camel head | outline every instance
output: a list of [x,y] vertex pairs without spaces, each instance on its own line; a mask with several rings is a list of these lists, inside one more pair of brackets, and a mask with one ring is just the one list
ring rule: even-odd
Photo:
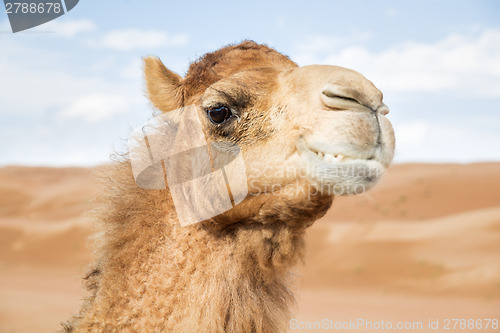
[[329,65],[315,65],[299,67],[287,57],[266,46],[247,41],[237,45],[231,45],[204,56],[192,64],[184,78],[167,69],[159,59],[154,57],[145,58],[145,75],[149,98],[155,107],[164,113],[180,108],[191,106],[190,112],[196,112],[207,140],[216,143],[229,143],[240,148],[244,163],[248,194],[242,202],[211,220],[223,225],[234,224],[244,221],[268,223],[278,220],[291,224],[309,225],[329,208],[335,195],[360,194],[372,187],[381,176],[393,158],[395,143],[392,127],[386,116],[389,110],[383,102],[382,93],[366,78],[353,70]]

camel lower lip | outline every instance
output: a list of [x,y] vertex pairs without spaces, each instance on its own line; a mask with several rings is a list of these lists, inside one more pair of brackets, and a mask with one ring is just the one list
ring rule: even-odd
[[349,149],[345,149],[351,153],[350,155],[343,152],[335,152],[329,148],[330,153],[326,153],[308,146],[303,142],[298,147],[304,162],[307,177],[313,186],[324,192],[336,195],[341,195],[360,194],[372,187],[381,176],[385,169],[382,164],[365,151],[360,154],[351,154],[360,150],[355,147]]
[[360,159],[343,162],[323,162],[315,158],[314,160],[310,159],[306,159],[306,175],[312,185],[322,191],[330,194],[339,195],[362,194],[375,185],[377,181],[382,175],[385,169],[382,164],[375,160],[370,160]]

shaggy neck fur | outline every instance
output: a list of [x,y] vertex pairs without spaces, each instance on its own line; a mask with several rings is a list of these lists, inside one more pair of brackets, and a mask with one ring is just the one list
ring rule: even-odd
[[293,280],[290,270],[303,257],[305,228],[330,208],[332,197],[315,196],[306,203],[263,195],[248,199],[250,205],[258,204],[260,208],[250,215],[234,217],[226,216],[185,227],[178,227],[170,195],[167,190],[142,190],[135,184],[128,162],[123,162],[108,174],[105,194],[101,198],[101,209],[96,213],[99,219],[105,222],[105,230],[98,239],[100,246],[97,265],[91,269],[86,278],[87,289],[91,292],[80,313],[64,326],[68,332],[279,332],[286,330],[290,316],[289,307],[294,303],[292,294]]

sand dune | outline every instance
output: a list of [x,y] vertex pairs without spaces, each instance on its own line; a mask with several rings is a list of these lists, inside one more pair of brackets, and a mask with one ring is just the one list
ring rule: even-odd
[[364,195],[353,197],[342,197],[336,198],[333,208],[327,214],[326,218],[335,221],[354,221],[423,220],[483,208],[500,206],[500,163],[478,163],[465,165],[453,164],[406,164],[393,166],[375,188]]
[[[330,319],[331,323],[359,319],[369,321],[422,322],[423,328],[413,331],[436,332],[428,327],[429,319],[438,321],[442,330],[445,318],[500,318],[500,190],[500,162],[464,165],[438,165],[410,164],[393,166],[375,189],[362,196],[335,199],[333,208],[309,232],[306,265],[299,270],[301,274],[296,324]],[[88,237],[92,232],[92,223],[81,215],[93,207],[91,200],[97,190],[93,170],[76,168],[41,168],[8,167],[0,169],[0,332],[50,332],[56,330],[60,322],[77,310],[82,296],[80,276],[91,259],[91,249]],[[367,327],[350,328],[338,332],[371,332]]]
[[363,288],[370,287],[383,291],[401,291],[421,294],[467,296],[477,296],[486,299],[500,299],[500,207],[477,210],[424,221],[386,221],[365,223],[342,222],[318,224],[311,229],[307,266],[304,271],[304,284],[306,288],[330,287],[343,288]]

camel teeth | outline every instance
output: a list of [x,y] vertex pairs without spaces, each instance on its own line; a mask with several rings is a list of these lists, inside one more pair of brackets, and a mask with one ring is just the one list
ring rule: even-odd
[[338,161],[342,161],[344,158],[345,157],[341,154],[335,154],[334,157],[335,160]]
[[318,157],[323,160],[330,163],[335,162],[339,162],[343,160],[345,158],[344,155],[340,154],[335,154],[325,153],[327,154],[320,152],[315,152]]

